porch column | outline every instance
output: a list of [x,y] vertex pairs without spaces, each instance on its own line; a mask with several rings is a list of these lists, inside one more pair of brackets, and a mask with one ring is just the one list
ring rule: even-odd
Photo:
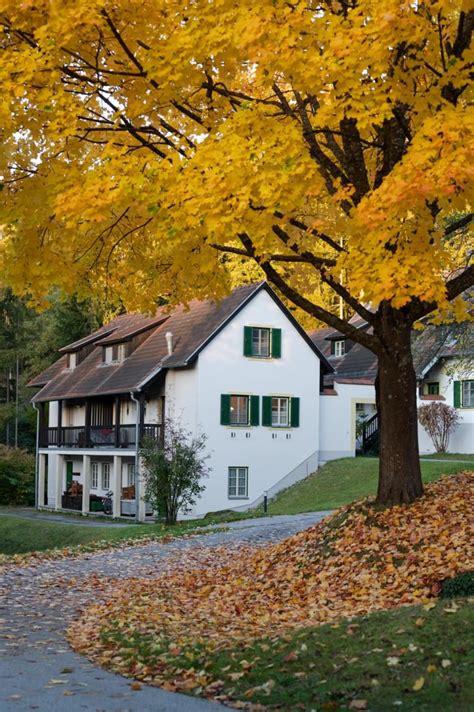
[[43,507],[45,500],[45,485],[46,463],[46,454],[39,454],[38,463],[38,508]]
[[64,487],[64,483],[65,457],[62,455],[57,455],[56,468],[55,495],[55,509],[57,510],[61,509],[62,505],[62,496]]
[[90,496],[91,474],[91,455],[83,455],[83,480],[82,503],[82,514],[85,515],[89,513],[90,509]]
[[113,517],[119,517],[121,514],[121,505],[122,483],[122,458],[119,456],[114,456],[113,461],[113,482],[112,486],[113,492]]
[[146,518],[145,502],[144,498],[145,490],[145,480],[142,473],[141,462],[141,458],[138,458],[138,471],[136,474],[136,481],[138,481],[138,499],[137,503],[138,521],[140,522],[144,522]]

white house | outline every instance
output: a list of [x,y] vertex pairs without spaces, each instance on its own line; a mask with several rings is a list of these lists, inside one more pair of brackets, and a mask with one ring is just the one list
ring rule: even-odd
[[139,444],[144,435],[162,440],[167,417],[176,420],[193,433],[204,432],[208,437],[210,476],[204,483],[206,488],[195,509],[194,515],[230,508],[245,508],[261,500],[265,492],[273,493],[316,470],[320,459],[320,394],[323,378],[333,370],[324,356],[266,283],[241,287],[219,303],[192,301],[188,309],[181,307],[167,313],[160,309],[153,318],[135,314],[119,317],[91,335],[62,349],[62,357],[29,384],[41,388],[32,399],[38,411],[38,505],[59,509],[79,509],[84,513],[101,509],[101,497],[110,488],[113,492],[113,515],[136,514],[142,520],[146,514],[139,457]]
[[[377,437],[377,421],[375,393],[375,379],[377,371],[377,357],[364,347],[351,341],[335,330],[327,328],[317,330],[311,334],[312,339],[333,367],[333,373],[324,377],[325,386],[320,399],[320,462],[355,455],[357,450],[370,450]],[[427,324],[423,330],[413,332],[412,347],[418,382],[418,406],[425,405],[431,401],[440,401],[456,408],[460,419],[449,440],[449,451],[456,453],[474,453],[474,326],[471,322],[444,326],[435,326]],[[434,453],[433,442],[420,424],[419,429],[419,440],[420,454]],[[368,324],[357,316],[352,319],[352,323],[362,329],[368,328]],[[337,419],[338,427],[333,427]]]
[[[121,316],[82,340],[62,348],[63,356],[29,384],[40,389],[33,398],[39,420],[37,489],[38,505],[58,509],[77,509],[85,513],[101,510],[103,494],[113,490],[113,515],[135,515],[142,520],[146,517],[139,451],[144,435],[162,441],[167,420],[174,420],[193,433],[206,433],[211,473],[193,516],[224,509],[247,509],[261,501],[265,492],[270,496],[316,470],[323,461],[354,456],[357,450],[369,450],[378,435],[375,402],[376,356],[332,329],[319,329],[309,337],[266,283],[241,287],[220,302],[192,301],[188,308],[179,307],[168,313],[160,309],[153,317],[135,314]],[[461,419],[450,440],[450,452],[474,453],[474,414],[473,325],[430,327],[414,334],[413,351],[419,382],[419,404],[439,399],[459,409]],[[420,427],[420,453],[433,452],[433,446],[426,432]],[[363,330],[369,326],[357,316],[351,321]]]

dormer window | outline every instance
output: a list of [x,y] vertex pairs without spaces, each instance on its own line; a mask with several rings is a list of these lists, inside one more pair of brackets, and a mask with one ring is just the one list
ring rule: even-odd
[[335,357],[342,357],[345,353],[345,340],[335,340],[337,341],[333,341],[333,345],[332,354]]
[[127,344],[123,343],[119,344],[113,344],[109,346],[104,346],[102,353],[102,362],[105,364],[109,364],[122,362],[128,355],[127,350]]

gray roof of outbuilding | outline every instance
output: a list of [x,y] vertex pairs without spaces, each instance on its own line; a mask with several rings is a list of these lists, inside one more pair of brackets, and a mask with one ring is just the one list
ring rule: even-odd
[[[422,330],[412,330],[412,351],[415,370],[418,378],[423,378],[427,371],[442,359],[457,357],[474,357],[474,324],[468,321],[460,324],[435,325],[427,324]],[[329,360],[334,369],[334,375],[327,378],[325,382],[340,381],[357,383],[362,379],[374,383],[377,372],[377,356],[360,344],[356,343],[341,357],[331,356],[331,341],[338,337],[343,340],[345,336],[330,328],[323,328],[311,333],[311,337],[316,345]]]

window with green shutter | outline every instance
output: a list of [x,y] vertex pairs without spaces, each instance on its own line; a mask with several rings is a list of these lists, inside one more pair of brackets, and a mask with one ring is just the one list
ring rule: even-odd
[[300,400],[298,397],[278,396],[262,396],[262,425],[275,428],[288,427],[299,427],[300,423]]
[[252,326],[244,326],[244,339],[243,350],[244,356],[258,358],[281,358],[281,329],[273,329],[268,327]]
[[248,427],[249,426],[259,426],[260,414],[259,395],[254,395],[250,396],[246,395],[228,394],[221,394],[221,425],[240,426]]
[[[454,382],[459,384],[459,392],[458,400],[460,400],[460,406],[464,408],[474,408],[474,380],[465,380],[467,381]],[[455,406],[456,404],[456,387],[455,389]]]
[[427,394],[430,395],[439,395],[440,392],[439,387],[439,382],[430,382],[426,384],[427,386]]

